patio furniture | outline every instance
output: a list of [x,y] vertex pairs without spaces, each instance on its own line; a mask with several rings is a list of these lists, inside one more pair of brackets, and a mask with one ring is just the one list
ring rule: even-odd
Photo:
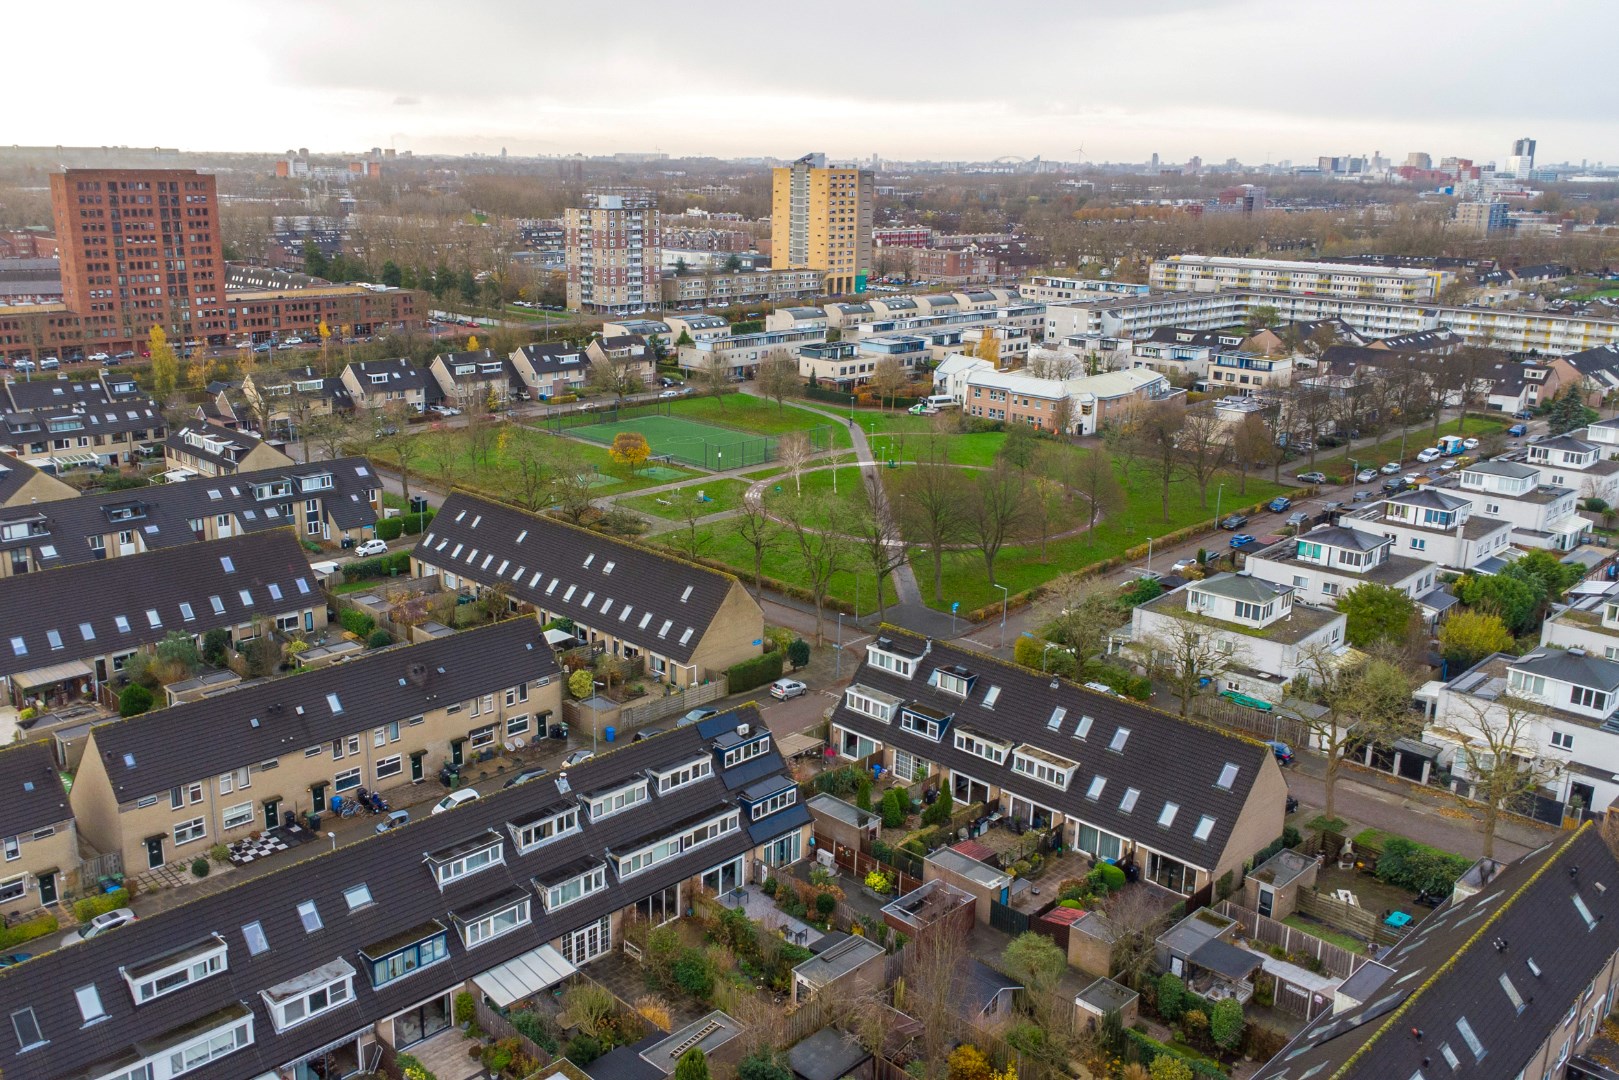
[[1412,920],[1412,916],[1400,910],[1396,910],[1389,913],[1383,921],[1388,926],[1398,929],[1407,926]]

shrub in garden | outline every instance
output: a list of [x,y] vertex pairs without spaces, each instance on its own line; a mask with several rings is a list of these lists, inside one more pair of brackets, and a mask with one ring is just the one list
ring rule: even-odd
[[1193,1080],[1193,1073],[1191,1067],[1177,1055],[1166,1053],[1160,1055],[1154,1059],[1148,1071],[1152,1080]]
[[576,1065],[582,1067],[587,1066],[602,1055],[604,1051],[601,1043],[593,1036],[586,1033],[580,1033],[570,1040],[566,1047],[565,1056]]
[[881,805],[881,814],[884,827],[897,828],[904,825],[908,810],[905,797],[899,788],[889,788],[884,794]]
[[930,805],[925,808],[921,816],[923,824],[933,826],[943,826],[948,824],[954,812],[954,802],[950,791],[946,789],[942,791],[937,799]]
[[1223,998],[1213,1005],[1209,1018],[1210,1035],[1216,1045],[1225,1050],[1234,1051],[1242,1041],[1245,1025],[1242,1006],[1235,998]]
[[816,894],[815,905],[816,911],[823,921],[830,919],[837,906],[837,898],[831,894],[826,892]]
[[380,629],[375,629],[366,638],[366,644],[368,648],[373,649],[385,647],[392,644],[394,639],[388,631]]
[[786,651],[788,660],[795,670],[801,669],[809,663],[811,656],[811,649],[808,643],[801,638],[795,638],[788,646]]
[[60,926],[58,917],[54,914],[47,912],[26,920],[15,922],[0,929],[0,948],[9,949],[28,941],[56,932]]
[[127,889],[120,889],[112,892],[84,898],[74,903],[73,908],[75,919],[82,924],[99,915],[128,905],[130,894]]
[[153,694],[139,683],[130,683],[119,695],[119,715],[126,718],[139,715],[151,709],[154,702]]
[[1126,884],[1126,877],[1124,871],[1116,865],[1109,863],[1099,863],[1088,876],[1087,880],[1109,893],[1119,890]]
[[774,897],[777,891],[778,886],[778,882],[774,875],[768,875],[762,884],[761,888],[766,896]]
[[1180,1019],[1186,1008],[1184,980],[1173,974],[1166,972],[1157,979],[1157,1009],[1161,1018],[1172,1023]]
[[456,995],[453,1002],[453,1014],[454,1022],[458,1025],[464,1025],[472,1022],[475,1015],[475,999],[470,992],[463,991]]
[[568,688],[571,695],[576,699],[582,700],[591,696],[594,690],[594,679],[592,673],[586,669],[581,669],[573,672],[568,679]]
[[757,688],[782,677],[784,654],[778,650],[745,660],[727,669],[728,686],[730,693],[738,693]]
[[673,966],[673,975],[676,985],[689,994],[697,998],[706,1000],[712,994],[714,986],[714,973],[708,957],[699,949],[685,948]]
[[864,879],[865,886],[875,892],[882,894],[886,894],[893,890],[893,880],[881,871],[873,870],[868,873]]
[[436,1076],[421,1063],[419,1059],[410,1054],[402,1053],[397,1056],[396,1063],[404,1080],[436,1080]]
[[207,858],[203,857],[198,857],[191,862],[190,869],[194,876],[198,878],[206,877],[210,871],[210,864]]
[[1376,875],[1379,879],[1410,891],[1447,892],[1472,863],[1465,858],[1402,838],[1391,837],[1385,843],[1377,864]]
[[376,627],[375,619],[370,615],[356,608],[349,607],[342,610],[339,616],[340,622],[344,629],[359,638],[364,638],[372,632]]
[[710,1072],[705,1053],[698,1047],[691,1047],[677,1061],[673,1080],[710,1080]]

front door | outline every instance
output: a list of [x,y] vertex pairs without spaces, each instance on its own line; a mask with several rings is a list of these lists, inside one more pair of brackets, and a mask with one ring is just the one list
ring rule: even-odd
[[326,810],[326,784],[322,783],[312,784],[310,789],[312,798],[312,809],[318,813]]
[[1271,917],[1274,909],[1274,890],[1261,884],[1258,890],[1258,914],[1267,917]]
[[43,906],[49,906],[55,904],[58,899],[57,879],[55,871],[42,874],[38,879],[39,883],[40,901]]
[[266,799],[263,804],[263,812],[266,830],[276,829],[280,824],[279,817],[279,798]]
[[163,837],[160,835],[147,838],[146,842],[147,859],[149,868],[157,868],[164,865],[163,846]]
[[463,749],[465,740],[458,739],[451,742],[450,747],[450,764],[458,769],[463,763]]
[[424,763],[425,751],[418,751],[410,754],[410,774],[412,783],[420,783],[424,778]]

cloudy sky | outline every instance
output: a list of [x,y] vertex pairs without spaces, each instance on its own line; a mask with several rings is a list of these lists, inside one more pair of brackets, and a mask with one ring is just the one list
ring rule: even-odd
[[814,149],[839,157],[981,159],[1007,155],[1136,162],[1156,151],[1166,160],[1307,161],[1322,153],[1453,154],[1483,160],[1504,158],[1515,136],[1536,136],[1541,161],[1619,160],[1612,54],[1619,32],[1619,4],[1608,0],[1360,0],[1344,5],[1315,0],[1021,0],[888,0],[882,3],[787,4],[779,0],[585,3],[545,0],[152,0],[133,9],[123,0],[88,0],[76,5],[17,0],[5,9],[8,48],[6,141],[29,145],[165,145],[190,150],[360,150],[379,145],[424,152],[595,153],[659,149],[672,155],[793,156]]

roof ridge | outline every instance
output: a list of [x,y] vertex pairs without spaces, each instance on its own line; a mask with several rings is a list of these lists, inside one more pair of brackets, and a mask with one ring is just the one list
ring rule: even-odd
[[1353,1064],[1394,1027],[1428,988],[1453,969],[1459,961],[1504,915],[1523,894],[1541,878],[1574,843],[1592,827],[1591,821],[1585,821],[1493,912],[1479,924],[1475,931],[1436,968],[1432,975],[1415,988],[1400,1005],[1389,1014],[1387,1019],[1327,1080],[1338,1080],[1348,1076]]
[[[1120,695],[1118,700],[1132,706],[1156,713],[1168,720],[1256,746],[1268,746],[1266,742],[1248,734],[1227,729],[1190,717],[1181,717],[1157,706]],[[988,653],[971,653],[972,658],[987,661],[1029,677],[1041,678],[1042,674],[1012,661],[1005,660]],[[885,622],[879,625],[879,630],[889,630],[915,639],[934,640],[917,632]],[[1066,679],[1055,673],[1044,673],[1071,689],[1097,693],[1087,687]],[[955,648],[959,653],[964,651],[949,642],[940,642],[946,647]]]
[[[297,543],[299,538],[295,527],[291,523],[274,527],[201,542],[197,544],[182,544],[151,549],[113,559],[71,562],[30,572],[24,575],[15,575],[2,580],[11,581],[37,579],[43,575],[86,569],[101,566],[118,566],[130,560],[163,556],[175,557],[183,553],[197,554],[195,548],[204,551],[215,551],[210,545],[221,544],[239,545],[251,541],[260,542],[284,533]],[[126,489],[125,494],[131,491],[137,491],[142,489]],[[299,546],[300,555],[304,550]]]

